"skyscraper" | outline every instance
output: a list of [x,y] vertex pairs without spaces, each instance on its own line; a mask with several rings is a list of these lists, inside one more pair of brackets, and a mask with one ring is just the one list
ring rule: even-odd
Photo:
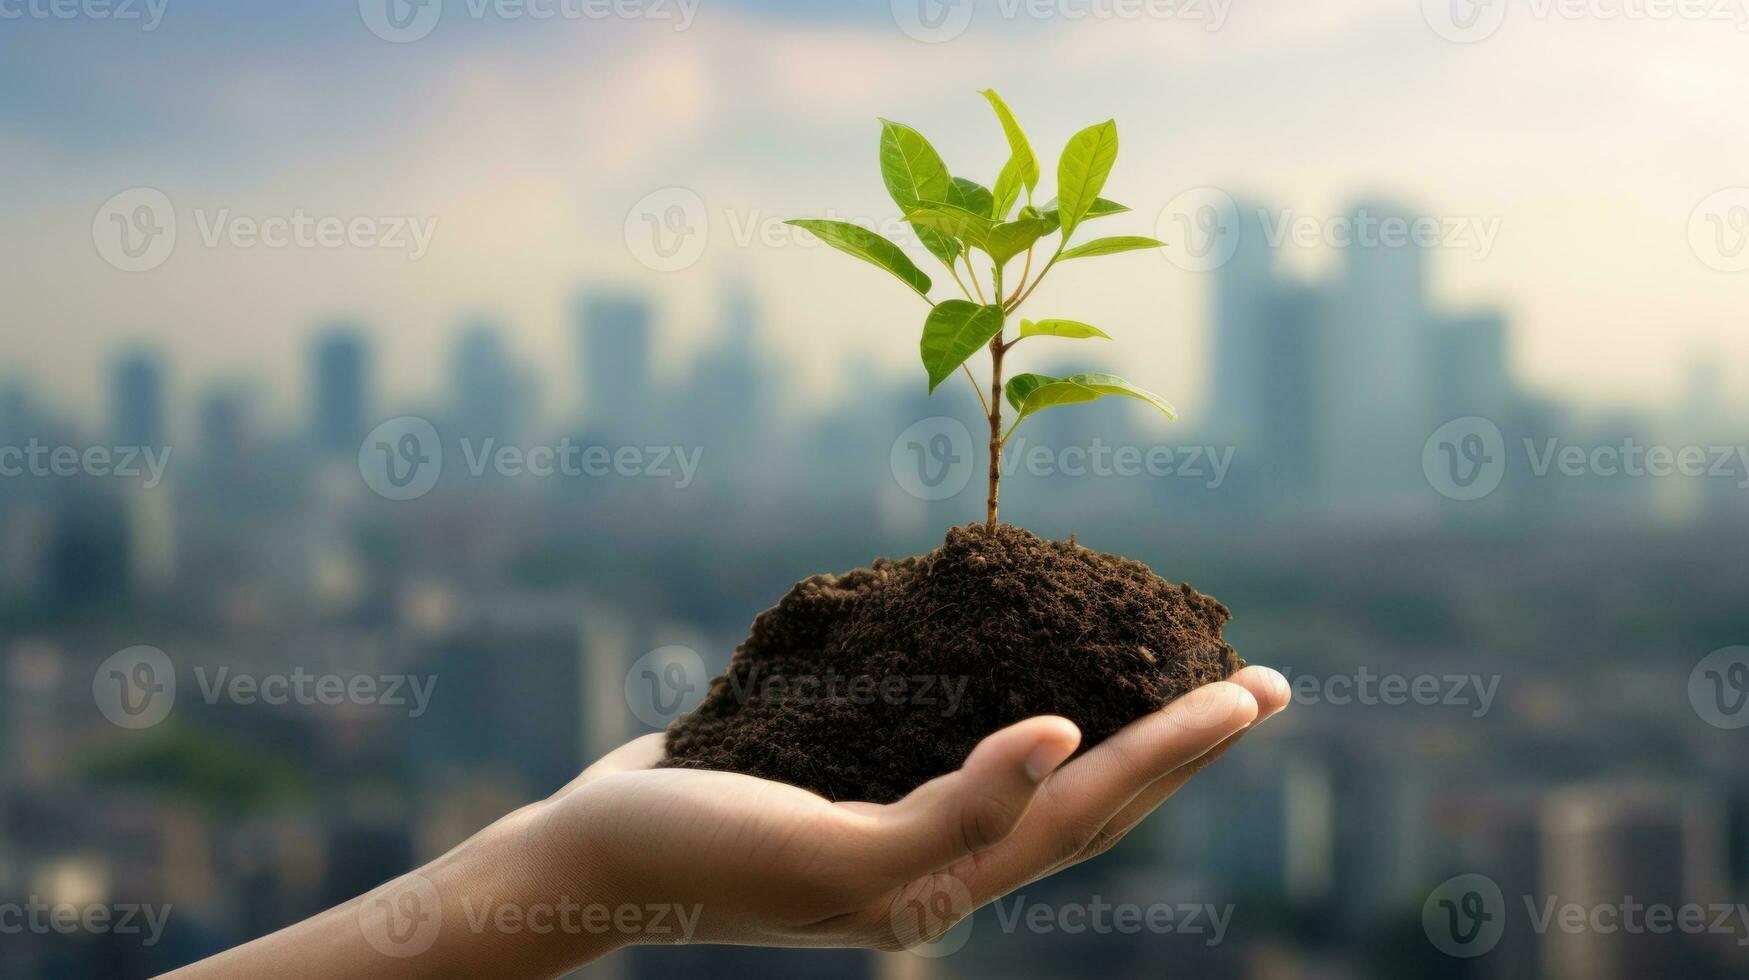
[[[1375,520],[1415,514],[1430,503],[1421,467],[1421,446],[1432,430],[1433,402],[1428,373],[1428,318],[1425,305],[1425,259],[1422,248],[1405,234],[1417,216],[1390,204],[1361,203],[1349,215],[1354,233],[1346,248],[1346,276],[1323,353],[1320,371],[1325,399],[1324,442],[1332,503],[1341,517]],[[1403,236],[1385,233],[1399,226],[1406,230]]]
[[592,429],[623,434],[633,427],[650,423],[650,394],[652,314],[647,300],[629,293],[598,293],[585,296],[579,308],[586,420]]
[[155,353],[142,349],[125,352],[115,363],[111,378],[110,433],[118,446],[157,447],[165,445],[164,370],[163,363]]
[[1436,424],[1466,416],[1481,416],[1501,424],[1511,407],[1511,387],[1506,364],[1506,325],[1504,315],[1494,312],[1435,316],[1430,324],[1430,371]]
[[1224,437],[1242,445],[1250,443],[1264,428],[1266,386],[1262,370],[1267,344],[1268,319],[1266,305],[1275,285],[1275,255],[1264,223],[1265,207],[1239,201],[1234,219],[1238,226],[1218,232],[1237,236],[1233,256],[1216,271],[1213,295],[1212,386],[1212,423]]
[[368,409],[368,357],[365,342],[359,330],[350,326],[336,326],[321,336],[313,348],[311,360],[311,437],[313,445],[324,454],[356,453],[367,428],[365,424]]
[[532,400],[527,379],[519,378],[510,361],[501,333],[486,321],[474,321],[464,326],[452,354],[451,383],[454,394],[455,427],[459,435],[478,440],[489,438],[502,442],[514,440]]

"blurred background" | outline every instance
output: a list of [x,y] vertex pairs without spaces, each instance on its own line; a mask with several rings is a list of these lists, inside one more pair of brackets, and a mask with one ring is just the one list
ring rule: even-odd
[[951,977],[1741,976],[1749,967],[1749,570],[1749,304],[1749,12],[1739,0],[1690,4],[1379,0],[838,0],[0,1],[0,966],[8,976],[137,976],[169,969],[293,922],[424,862],[694,702],[761,612],[799,578],[928,550],[983,511],[977,400],[955,381],[929,396],[915,350],[924,310],[899,282],[780,223],[798,215],[854,221],[893,236],[948,293],[952,282],[896,221],[875,162],[880,116],[917,126],[959,175],[991,184],[1008,151],[978,88],[997,87],[1028,131],[1053,194],[1056,153],[1078,128],[1115,116],[1123,145],[1105,195],[1132,207],[1081,234],[1154,234],[1170,248],[1060,266],[1027,310],[1101,325],[1113,342],[1031,341],[1009,360],[1021,371],[1110,370],[1166,394],[1183,414],[1169,425],[1136,403],[1091,405],[1030,419],[1010,446],[1002,515],[1038,533],[1137,558],[1228,603],[1241,655],[1289,674],[1296,706],[1193,783],[1112,853],[983,910],[924,955],[708,948],[638,949],[592,965],[584,976]]

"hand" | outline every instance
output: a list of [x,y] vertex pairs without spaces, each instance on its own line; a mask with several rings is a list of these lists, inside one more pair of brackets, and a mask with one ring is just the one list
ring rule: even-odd
[[642,908],[669,905],[695,917],[694,934],[629,935],[627,943],[688,941],[791,946],[862,946],[892,950],[934,938],[977,907],[1027,883],[1103,853],[1253,726],[1287,706],[1289,686],[1274,670],[1250,666],[1228,681],[1208,685],[1125,728],[1066,766],[1081,737],[1074,725],[1059,717],[1032,718],[986,737],[958,771],[934,779],[894,804],[831,803],[808,791],[742,774],[653,767],[663,756],[663,735],[644,736],[607,755],[548,802],[561,865],[579,869],[575,888],[583,893],[606,882],[615,902]]
[[663,735],[641,737],[602,758],[553,797],[511,813],[443,856],[350,902],[177,972],[179,978],[338,976],[409,977],[554,977],[625,944],[667,942],[902,948],[937,937],[980,904],[1107,850],[1253,726],[1286,707],[1290,689],[1277,672],[1253,666],[1139,719],[1068,765],[1081,733],[1062,717],[1035,717],[987,736],[957,771],[932,780],[894,804],[832,803],[801,789],[740,774],[653,767],[663,754]]

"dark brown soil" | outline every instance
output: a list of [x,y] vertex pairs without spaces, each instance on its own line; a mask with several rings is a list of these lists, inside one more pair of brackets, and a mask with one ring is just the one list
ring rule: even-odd
[[980,739],[1003,726],[1040,714],[1061,714],[1081,726],[1083,752],[1136,718],[1203,684],[1229,676],[1244,664],[1220,635],[1231,613],[1220,603],[1185,585],[1171,585],[1141,563],[1003,525],[993,542],[980,524],[951,529],[943,546],[927,555],[873,562],[873,568],[807,578],[753,622],[751,633],[696,710],[676,720],[667,732],[668,766],[738,771],[803,787],[833,800],[894,801],[929,779],[957,768]]

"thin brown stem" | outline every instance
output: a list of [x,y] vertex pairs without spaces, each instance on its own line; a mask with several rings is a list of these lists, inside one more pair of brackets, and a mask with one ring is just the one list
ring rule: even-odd
[[1029,246],[1026,256],[1021,276],[1013,294],[1008,297],[1004,302],[1005,307],[1019,296],[1024,288],[1030,271],[1033,255],[1033,247]]
[[990,429],[987,510],[986,530],[993,540],[997,529],[1003,435],[1001,427],[1001,402],[1003,355],[1005,350],[999,336],[993,339],[990,347],[992,359],[992,381],[988,415]]
[[1026,301],[1055,264],[1063,252],[1060,246],[1057,251],[1029,286],[1025,287],[1025,290],[1018,299],[1007,304],[1004,309],[1004,313],[1010,313],[1016,310]]
[[961,366],[965,376],[968,380],[982,407],[985,417],[990,416],[990,406],[975,378],[971,373],[968,365],[962,362]]

